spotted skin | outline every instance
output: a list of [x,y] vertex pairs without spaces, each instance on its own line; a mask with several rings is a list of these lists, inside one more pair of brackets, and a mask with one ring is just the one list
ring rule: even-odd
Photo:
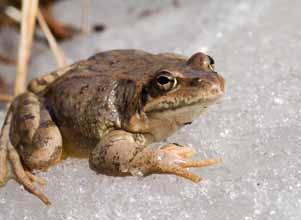
[[32,93],[28,92],[17,97],[12,105],[12,110],[13,114],[10,131],[12,144],[13,144],[20,155],[25,166],[31,169],[46,169],[59,161],[62,153],[62,138],[59,129],[53,121],[47,109],[43,103],[43,99],[40,98]]
[[29,82],[27,89],[30,92],[37,94],[41,93],[48,88],[48,86],[52,84],[54,82],[59,78],[67,73],[71,70],[75,68],[80,66],[79,62],[78,64],[74,65],[67,66],[60,69],[56,71],[52,72],[48,74],[43,75],[40,77],[34,79]]

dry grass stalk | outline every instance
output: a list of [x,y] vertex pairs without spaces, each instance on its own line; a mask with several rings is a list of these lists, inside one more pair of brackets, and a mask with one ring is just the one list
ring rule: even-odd
[[12,6],[8,6],[4,9],[6,10],[4,11],[7,16],[14,20],[18,22],[21,22],[22,18],[22,16],[20,10]]
[[33,35],[35,28],[36,15],[38,7],[38,0],[23,0],[22,3],[22,10],[21,33],[21,37],[19,47],[17,66],[17,70],[15,83],[14,88],[14,95],[17,95],[25,91],[25,86],[28,70],[28,66],[30,55],[32,45]]
[[50,47],[59,66],[60,67],[66,66],[68,64],[67,59],[63,52],[59,47],[56,41],[47,24],[40,10],[38,10],[37,14],[37,18],[42,30],[46,37]]
[[81,32],[84,34],[86,34],[90,32],[89,18],[91,5],[91,0],[82,0],[82,7],[81,24]]

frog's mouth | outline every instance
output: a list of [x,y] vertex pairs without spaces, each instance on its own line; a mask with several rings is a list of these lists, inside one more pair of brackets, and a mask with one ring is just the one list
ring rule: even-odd
[[177,100],[177,102],[164,101],[158,104],[156,108],[150,108],[145,111],[145,113],[150,114],[160,113],[168,111],[177,111],[182,109],[198,110],[196,109],[202,110],[206,109],[208,106],[214,104],[220,97],[219,95],[218,97],[206,98],[201,98],[193,100]]

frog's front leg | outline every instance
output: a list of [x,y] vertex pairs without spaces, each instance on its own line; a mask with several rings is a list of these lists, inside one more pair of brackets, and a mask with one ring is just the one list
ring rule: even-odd
[[30,173],[31,169],[46,169],[60,160],[62,149],[62,138],[59,130],[53,121],[47,109],[38,97],[32,93],[27,92],[15,98],[7,114],[0,138],[0,183],[4,184],[8,178],[7,168],[10,164],[13,171],[14,176],[18,182],[24,186],[27,190],[37,196],[46,204],[50,204],[48,198],[34,186],[34,182],[39,183],[44,183]]
[[192,181],[197,182],[201,180],[199,176],[188,171],[187,168],[194,167],[203,167],[215,164],[221,162],[221,159],[193,160],[187,159],[195,153],[195,150],[190,147],[181,146],[177,144],[168,144],[158,149],[155,149],[144,145],[139,141],[135,139],[135,135],[124,131],[113,131],[93,150],[90,156],[90,165],[92,169],[102,173],[124,174],[129,173],[133,175],[147,175],[153,173],[166,173],[178,175],[188,179]]

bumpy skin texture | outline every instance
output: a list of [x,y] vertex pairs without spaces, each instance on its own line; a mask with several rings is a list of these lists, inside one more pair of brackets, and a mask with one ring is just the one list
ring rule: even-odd
[[27,92],[15,98],[7,114],[0,138],[0,182],[4,184],[7,178],[6,164],[11,164],[16,178],[29,191],[35,194],[46,204],[50,204],[49,199],[34,187],[33,182],[41,182],[28,171],[35,169],[45,170],[67,156],[89,158],[90,167],[97,172],[113,175],[147,175],[151,173],[170,173],[182,176],[196,182],[200,180],[199,176],[189,172],[186,168],[207,166],[219,162],[219,159],[208,159],[201,162],[187,159],[195,153],[194,149],[176,144],[168,144],[156,150],[147,146],[151,143],[156,142],[164,139],[181,127],[189,123],[224,93],[224,79],[214,71],[214,62],[212,58],[202,53],[197,53],[188,59],[184,56],[173,54],[152,54],[137,50],[116,50],[100,53],[90,58],[33,80],[29,84]]

